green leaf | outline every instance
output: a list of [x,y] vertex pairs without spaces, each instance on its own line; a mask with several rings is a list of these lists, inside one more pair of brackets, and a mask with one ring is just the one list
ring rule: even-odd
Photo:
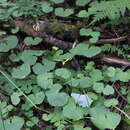
[[24,43],[27,45],[39,45],[37,44],[41,43],[42,39],[43,38],[37,37],[33,39],[32,37],[27,37],[24,39]]
[[35,64],[37,60],[37,57],[32,55],[30,55],[27,53],[23,52],[21,56],[21,60],[25,63],[31,65]]
[[79,6],[84,6],[90,2],[90,0],[76,0],[76,5]]
[[[24,124],[24,120],[21,117],[15,116],[11,118],[10,119],[4,120],[4,127],[5,127],[5,130],[21,130]],[[4,130],[4,128],[2,127],[3,125],[2,125],[2,122],[0,121],[0,130]],[[0,119],[1,120],[1,119]]]
[[55,9],[55,15],[61,17],[67,17],[73,14],[74,12],[74,10],[72,9],[64,9],[60,7],[59,7]]
[[65,1],[63,0],[50,0],[56,4],[63,3]]
[[56,69],[55,72],[56,75],[62,78],[67,79],[71,77],[71,72],[68,70],[64,68],[60,68],[62,69]]
[[67,103],[68,99],[68,95],[65,93],[61,93],[63,92],[59,93],[55,93],[47,94],[46,92],[47,98],[47,99],[50,105],[53,106],[59,106],[57,107],[63,106]]
[[105,95],[109,95],[114,94],[114,90],[112,86],[108,85],[104,88],[103,93]]
[[43,114],[42,117],[43,120],[47,121],[51,120],[52,117],[47,115],[48,114]]
[[44,70],[44,66],[40,63],[36,63],[33,67],[34,68],[32,68],[34,73],[37,74],[41,74],[46,73],[46,70]]
[[51,7],[51,4],[47,2],[43,1],[45,2],[42,2],[41,8],[42,6],[42,11],[46,13],[49,13],[53,11],[53,7]]
[[102,83],[95,83],[93,87],[93,91],[94,90],[98,93],[102,93],[104,89],[104,84]]
[[46,72],[53,70],[55,67],[56,63],[47,59],[43,58],[42,63],[43,61],[44,66],[43,67]]
[[53,86],[50,90],[46,92],[47,99],[50,105],[53,106],[59,106],[57,107],[64,106],[66,104],[67,104],[69,96],[65,93],[61,92],[58,91],[61,89],[61,85],[57,84],[56,84],[54,85]]
[[19,17],[23,15],[23,12],[17,11],[19,10],[14,10],[13,14],[12,12],[13,17]]
[[8,1],[6,0],[1,0],[0,3],[6,3]]
[[115,106],[119,104],[117,103],[119,103],[117,99],[113,98],[111,99],[109,99],[105,100],[104,105],[107,107]]
[[82,108],[76,106],[76,105],[72,99],[70,99],[68,104],[67,105],[63,107],[63,115],[68,118],[71,119],[75,120],[79,120],[83,118],[84,113]]
[[19,32],[19,27],[18,27],[11,29],[11,31],[13,34],[17,34],[15,33]]
[[79,87],[82,88],[87,88],[91,87],[93,83],[91,79],[92,78],[87,77],[83,77],[80,79],[76,81],[79,81]]
[[87,29],[83,28],[81,29],[80,30],[80,35],[83,36],[91,36],[92,38],[91,37],[89,41],[91,42],[89,43],[96,43],[98,41],[100,34],[100,32],[91,31],[93,30],[91,29]]
[[90,72],[90,75],[93,81],[94,82],[103,80],[103,76],[101,71],[97,69],[94,69],[94,70]]
[[19,95],[20,97],[19,93],[14,92],[11,96],[11,101],[13,104],[14,105],[18,105],[20,101]]
[[98,96],[94,93],[92,92],[88,92],[87,95],[93,100],[97,100],[98,98]]
[[16,36],[9,36],[7,37],[2,39],[3,43],[0,44],[0,52],[7,52],[11,49],[15,48],[17,46],[18,42],[18,40]]
[[37,77],[37,84],[44,89],[51,88],[53,84],[53,74],[51,73],[42,73],[44,74],[39,74]]
[[78,44],[75,48],[71,49],[70,52],[71,53],[74,55],[78,55],[81,56],[79,55],[83,56],[91,58],[91,57],[95,56],[101,52],[101,49],[99,47],[93,46],[89,47],[89,45],[85,44]]
[[0,36],[5,35],[7,33],[4,31],[0,31]]
[[13,53],[13,55],[12,53],[9,57],[9,59],[14,62],[19,62],[21,57],[21,54],[17,54],[19,55]]
[[40,92],[36,93],[29,95],[29,97],[33,102],[33,103],[37,104],[41,104],[43,101],[45,97],[45,96],[44,92]]
[[23,79],[30,74],[31,70],[29,65],[27,64],[22,64],[22,65],[16,68],[13,68],[12,75],[14,78],[19,79]]
[[85,127],[84,129],[84,126],[77,124],[76,124],[72,127],[74,127],[74,130],[93,130],[89,127]]
[[91,61],[90,63],[89,61],[85,67],[85,71],[86,70],[90,72],[95,69],[94,68],[95,63]]
[[106,69],[108,70],[106,72],[107,76],[112,77],[114,77],[116,73],[116,69],[114,67],[110,67]]
[[77,16],[81,18],[87,18],[88,16],[88,14],[86,10],[80,10],[80,11]]
[[96,107],[92,108],[90,112],[91,118],[91,120],[95,126],[96,126],[100,129],[104,130],[105,129],[115,129],[120,122],[121,120],[121,116],[118,114],[113,112],[109,112],[108,109],[107,109],[103,107]]
[[45,51],[39,50],[26,50],[22,53],[25,53],[26,55],[37,56],[41,56],[44,52],[45,54]]
[[9,112],[11,112],[12,111],[14,107],[12,105],[8,105],[7,102],[3,102],[2,100],[2,102],[0,100],[0,102],[1,115],[3,118],[8,116]]
[[31,126],[37,125],[38,121],[39,121],[37,117],[34,117],[30,118],[30,121],[27,121],[26,124],[28,127],[33,127]]
[[116,76],[115,76],[117,80],[119,80],[123,82],[128,82],[130,78],[130,77],[129,77],[127,72],[123,72],[122,70],[117,70]]

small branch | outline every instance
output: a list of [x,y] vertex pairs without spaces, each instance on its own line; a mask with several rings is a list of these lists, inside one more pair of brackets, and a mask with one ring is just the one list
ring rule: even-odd
[[125,101],[128,102],[126,98],[119,92],[115,85],[115,83],[118,81],[115,81],[112,85],[112,86],[120,97]]
[[111,57],[112,58],[105,57],[101,60],[104,62],[106,62],[112,64],[117,64],[125,66],[130,66],[130,62],[122,60],[122,59]]
[[13,26],[18,27],[22,30],[21,31],[26,33],[27,35],[35,37],[40,37],[44,39],[46,43],[48,43],[52,45],[57,46],[64,50],[67,50],[72,48],[73,43],[61,40],[60,40],[56,38],[51,35],[47,34],[45,30],[45,25],[44,21],[42,25],[40,25],[40,31],[35,31],[32,26],[33,25],[30,25],[24,21],[16,20],[18,21],[12,20],[12,22]]
[[[32,21],[22,20],[17,20],[15,19],[10,21],[10,24],[15,27],[19,27],[21,31],[26,33],[28,35],[34,37],[42,37],[45,41],[45,42],[55,46],[57,46],[62,49],[64,50],[68,50],[72,48],[74,44],[73,43],[61,40],[59,40],[59,39],[55,37],[51,34],[49,34],[55,30],[56,23],[57,25],[61,25],[57,28],[62,28],[63,31],[59,32],[60,33],[64,33],[64,28],[61,26],[63,26],[65,25],[57,22],[59,21],[55,22],[54,23],[54,24],[46,20],[40,21],[39,25],[38,29],[39,27],[38,31],[36,30],[34,30],[32,22],[31,24],[28,23]],[[101,39],[95,44],[101,44],[112,43],[119,42],[127,40],[127,36],[123,36],[121,37],[110,39]],[[68,27],[70,34],[71,35],[73,35],[71,36],[78,34],[78,30],[75,26],[69,25],[64,24]],[[51,31],[49,27],[51,27],[52,30]]]
[[130,120],[130,116],[122,110],[119,108],[115,106],[114,107],[114,108],[121,112],[126,118]]
[[114,43],[124,41],[127,39],[127,36],[123,36],[121,37],[109,39],[102,39],[97,42],[97,44],[103,44],[110,43]]

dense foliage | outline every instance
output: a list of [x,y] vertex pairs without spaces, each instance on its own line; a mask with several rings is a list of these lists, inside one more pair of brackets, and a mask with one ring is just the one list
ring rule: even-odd
[[[103,130],[108,129],[124,129],[122,124],[126,124],[130,125],[130,72],[129,68],[130,64],[130,57],[129,53],[130,49],[129,40],[130,33],[129,29],[130,21],[130,0],[0,0],[0,82],[0,130],[56,130],[94,130],[99,129]],[[45,24],[46,28],[42,29]]]

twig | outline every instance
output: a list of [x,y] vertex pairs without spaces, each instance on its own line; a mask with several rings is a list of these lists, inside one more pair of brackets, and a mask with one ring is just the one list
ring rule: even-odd
[[103,44],[110,43],[114,43],[124,41],[127,39],[127,36],[123,36],[121,37],[109,39],[102,39],[97,42],[97,44]]
[[111,57],[112,58],[104,57],[103,57],[102,61],[105,62],[112,64],[115,63],[113,64],[117,64],[125,66],[130,66],[130,62],[126,61],[125,61],[122,59]]
[[72,48],[75,48],[77,43],[77,40],[75,40],[72,46]]
[[127,102],[127,100],[118,90],[115,86],[115,83],[118,81],[114,81],[116,82],[113,82],[112,86],[120,97]]
[[121,113],[125,115],[125,117],[127,117],[130,121],[130,116],[122,110],[119,108],[115,106],[114,107],[114,108],[121,112]]

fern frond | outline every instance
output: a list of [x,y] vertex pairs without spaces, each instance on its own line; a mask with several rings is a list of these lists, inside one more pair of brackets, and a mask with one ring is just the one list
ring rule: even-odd
[[109,44],[104,44],[106,45],[101,46],[102,52],[108,52],[113,53],[113,52],[118,54],[119,55],[123,55],[123,57],[125,53],[124,53],[123,49],[117,47],[117,46]]
[[97,2],[93,2],[90,4],[90,8],[88,10],[88,15],[91,16],[91,15],[94,16],[94,20],[91,22],[93,23],[100,20],[105,18],[114,19],[118,18],[122,16],[124,16],[126,9],[130,10],[130,0],[112,0],[110,1],[105,1]]

